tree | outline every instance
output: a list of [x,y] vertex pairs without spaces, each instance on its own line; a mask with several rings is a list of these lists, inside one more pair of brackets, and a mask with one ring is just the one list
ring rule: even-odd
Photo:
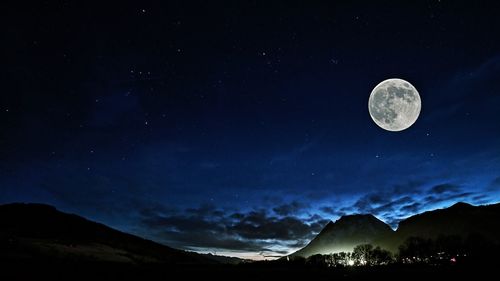
[[352,253],[352,256],[355,263],[355,265],[371,265],[372,263],[372,259],[371,254],[372,256],[373,245],[369,244],[363,244],[355,247]]
[[350,254],[345,252],[338,252],[340,253],[335,253],[331,254],[331,258],[332,266],[337,267],[344,267],[349,265],[350,258]]
[[457,235],[440,235],[437,239],[435,243],[435,247],[437,252],[441,254],[447,259],[449,260],[450,258],[455,257],[462,254],[464,250],[463,242],[461,237]]
[[388,251],[377,246],[376,248],[372,250],[370,255],[371,259],[372,259],[371,264],[376,265],[386,265],[392,262],[393,258],[391,252]]
[[432,240],[419,237],[409,237],[399,248],[399,260],[404,263],[415,263],[428,262],[435,252],[434,248],[434,244]]
[[326,256],[325,256],[321,254],[316,254],[307,258],[307,264],[314,266],[323,267],[329,266],[328,265],[326,261]]

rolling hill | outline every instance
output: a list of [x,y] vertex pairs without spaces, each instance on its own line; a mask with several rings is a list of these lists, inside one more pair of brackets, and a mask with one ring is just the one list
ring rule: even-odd
[[89,261],[99,261],[125,263],[154,263],[177,264],[210,264],[217,263],[214,259],[198,254],[174,249],[164,245],[113,229],[102,224],[91,221],[77,215],[64,213],[49,205],[37,204],[27,204],[15,203],[0,206],[0,259],[17,259],[21,260],[38,259],[74,260]]

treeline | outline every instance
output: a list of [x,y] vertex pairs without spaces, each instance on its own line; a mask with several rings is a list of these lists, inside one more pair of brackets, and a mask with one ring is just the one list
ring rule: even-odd
[[428,264],[437,265],[441,264],[472,263],[493,263],[498,262],[498,254],[500,249],[500,245],[496,242],[478,234],[474,234],[466,237],[465,239],[458,235],[444,236],[440,236],[436,239],[426,239],[418,237],[410,237],[399,247],[396,261],[400,263],[421,264]]
[[394,262],[394,258],[391,252],[379,247],[375,247],[370,244],[363,244],[355,247],[352,252],[341,252],[324,255],[319,254],[311,256],[303,261],[310,265],[316,265],[332,267],[360,266],[386,265]]
[[499,259],[497,255],[500,251],[500,246],[482,236],[476,235],[472,235],[464,239],[459,236],[441,236],[436,239],[426,239],[418,237],[410,237],[399,247],[398,252],[394,254],[387,250],[368,244],[357,245],[352,252],[342,252],[323,255],[321,254],[314,255],[307,258],[299,257],[288,257],[279,261],[282,262],[312,266],[329,267],[368,266],[381,266],[395,264],[416,264],[437,265],[472,264],[487,264],[498,263]]

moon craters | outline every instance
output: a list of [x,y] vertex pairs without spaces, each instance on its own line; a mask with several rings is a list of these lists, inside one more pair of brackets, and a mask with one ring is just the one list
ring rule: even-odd
[[400,131],[408,128],[415,122],[419,115],[421,108],[421,102],[420,97],[415,87],[405,80],[399,79],[388,79],[377,85],[372,92],[369,99],[369,111],[372,118],[375,123],[382,128],[389,131]]

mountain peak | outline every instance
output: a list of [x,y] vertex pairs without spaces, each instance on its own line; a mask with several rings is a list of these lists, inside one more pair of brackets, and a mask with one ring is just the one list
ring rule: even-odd
[[472,205],[464,202],[458,202],[449,207],[451,208],[456,209],[470,208],[473,207]]
[[352,220],[369,219],[375,219],[379,220],[376,217],[371,214],[352,214],[350,215],[344,215],[340,217],[338,221],[348,220]]
[[384,224],[384,223],[373,215],[371,214],[353,214],[351,215],[344,215],[339,218],[335,223],[336,224],[341,224],[339,225],[348,224],[354,224],[352,223],[359,224],[376,224],[380,223]]
[[316,253],[326,254],[343,251],[351,252],[353,248],[359,244],[372,243],[380,238],[390,235],[393,231],[389,226],[371,214],[355,214],[353,215],[345,215],[334,222],[329,222],[321,231],[307,246],[293,254],[294,255],[307,257]]

